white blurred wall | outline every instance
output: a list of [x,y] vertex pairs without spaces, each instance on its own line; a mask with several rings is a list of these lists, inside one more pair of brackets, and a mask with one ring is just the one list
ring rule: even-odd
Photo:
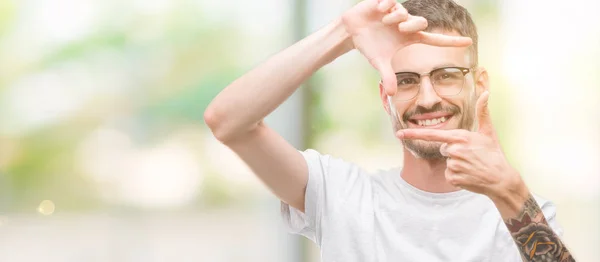
[[508,80],[508,86],[492,87],[492,95],[494,88],[510,88],[512,93],[511,100],[515,103],[511,113],[511,147],[518,148],[515,152],[521,166],[521,171],[531,190],[555,202],[557,206],[559,223],[564,227],[566,245],[571,249],[578,261],[596,261],[600,256],[600,223],[600,149],[600,17],[598,13],[600,2],[591,0],[555,1],[534,0],[530,1],[507,0],[500,2],[502,14],[502,31],[497,40],[504,43],[502,65],[502,72]]

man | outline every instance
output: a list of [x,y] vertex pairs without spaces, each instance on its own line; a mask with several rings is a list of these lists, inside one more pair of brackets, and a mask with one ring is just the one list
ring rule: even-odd
[[[303,234],[319,245],[323,261],[574,261],[559,237],[561,232],[555,220],[555,207],[548,201],[531,194],[518,173],[507,161],[498,142],[487,107],[489,92],[488,74],[484,68],[477,65],[477,32],[468,12],[450,0],[410,0],[401,5],[393,0],[365,0],[348,10],[342,17],[283,51],[232,83],[217,96],[205,113],[205,120],[217,138],[237,153],[282,202],[284,216],[293,233]],[[310,150],[299,152],[261,121],[296,90],[298,86],[317,70],[352,49],[358,49],[381,74],[380,93],[384,109],[390,117],[395,132],[404,145],[403,168],[370,175],[353,164]]]

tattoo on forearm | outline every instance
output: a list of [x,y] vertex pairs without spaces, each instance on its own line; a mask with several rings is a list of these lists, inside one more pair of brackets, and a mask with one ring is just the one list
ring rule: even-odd
[[570,262],[575,260],[559,238],[549,226],[540,208],[537,204],[534,198],[530,195],[529,199],[525,202],[521,211],[517,217],[504,220],[520,251],[524,261],[542,262],[543,261],[553,261]]

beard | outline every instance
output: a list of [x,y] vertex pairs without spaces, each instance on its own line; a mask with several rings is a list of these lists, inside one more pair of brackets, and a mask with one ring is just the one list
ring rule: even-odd
[[[475,119],[475,112],[473,107],[474,102],[469,103],[466,101],[464,108],[461,110],[458,106],[452,105],[443,105],[439,103],[430,108],[418,106],[412,110],[405,112],[401,119],[397,113],[391,113],[392,122],[394,129],[394,133],[400,130],[409,128],[408,123],[409,119],[413,116],[419,114],[438,112],[443,112],[452,114],[452,117],[446,121],[458,121],[458,126],[454,129],[463,129],[473,131]],[[446,157],[441,154],[440,149],[442,142],[404,139],[406,140],[402,140],[404,147],[416,157],[420,158],[433,160],[436,159],[445,159]],[[390,109],[394,108],[390,101]]]

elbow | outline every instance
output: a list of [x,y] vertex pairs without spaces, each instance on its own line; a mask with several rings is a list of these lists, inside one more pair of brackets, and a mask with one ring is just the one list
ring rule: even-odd
[[227,139],[227,137],[226,133],[223,129],[223,120],[213,108],[209,107],[204,113],[204,120],[207,126],[211,131],[216,139],[222,142]]
[[217,115],[217,114],[213,108],[209,106],[205,111],[203,117],[204,117],[204,121],[209,128],[214,134],[214,130],[220,125],[218,116]]
[[228,123],[227,116],[220,114],[215,110],[210,107],[204,112],[204,120],[206,124],[211,131],[214,137],[222,143],[225,144],[233,140],[236,135],[233,131],[237,129],[231,127],[231,123]]

